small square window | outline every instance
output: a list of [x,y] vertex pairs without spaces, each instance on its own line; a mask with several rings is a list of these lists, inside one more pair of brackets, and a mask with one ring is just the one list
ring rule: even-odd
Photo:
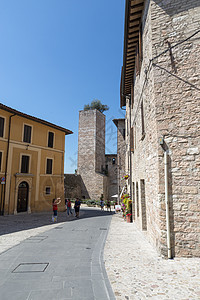
[[50,195],[51,193],[51,188],[50,187],[46,187],[46,195]]

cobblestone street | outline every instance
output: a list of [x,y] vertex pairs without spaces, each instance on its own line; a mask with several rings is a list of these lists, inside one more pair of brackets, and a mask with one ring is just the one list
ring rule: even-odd
[[120,215],[114,215],[112,219],[111,225],[104,252],[105,265],[110,282],[117,300],[125,299],[127,300],[138,299],[151,299],[162,300],[166,299],[187,300],[185,299],[195,300],[200,299],[200,258],[176,258],[172,260],[167,260],[159,257],[157,253],[145,239],[141,233],[136,228],[134,223],[126,223]]

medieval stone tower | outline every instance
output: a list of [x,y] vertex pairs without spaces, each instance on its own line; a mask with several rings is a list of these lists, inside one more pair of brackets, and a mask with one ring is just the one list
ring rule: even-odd
[[82,197],[84,198],[99,199],[103,193],[106,200],[108,192],[107,189],[109,188],[107,183],[108,179],[106,175],[105,164],[105,115],[97,110],[89,110],[87,111],[79,111],[79,127],[78,150],[78,168],[77,173],[81,176],[82,182]]

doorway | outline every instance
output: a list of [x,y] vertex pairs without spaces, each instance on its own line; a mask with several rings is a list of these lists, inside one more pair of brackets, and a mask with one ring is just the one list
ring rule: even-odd
[[24,181],[20,183],[18,187],[18,191],[17,206],[17,210],[18,214],[20,212],[27,212],[28,204],[28,200],[29,186],[27,182]]

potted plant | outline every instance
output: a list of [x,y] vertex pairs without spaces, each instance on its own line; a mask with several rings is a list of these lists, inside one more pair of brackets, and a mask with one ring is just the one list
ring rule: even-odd
[[122,202],[122,207],[123,215],[124,219],[128,222],[132,222],[132,201],[129,196],[128,194],[123,194],[121,198]]

